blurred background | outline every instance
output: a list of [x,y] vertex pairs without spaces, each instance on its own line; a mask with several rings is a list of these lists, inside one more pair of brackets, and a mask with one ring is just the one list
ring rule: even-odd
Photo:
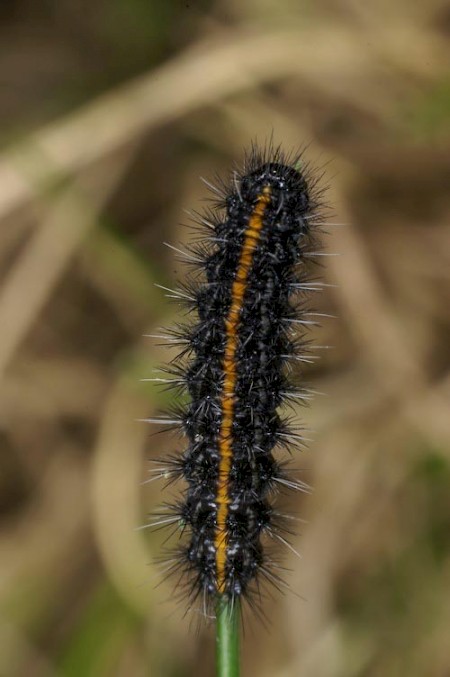
[[308,159],[322,170],[335,226],[323,239],[325,251],[341,255],[324,258],[323,280],[332,286],[314,299],[318,310],[337,315],[312,334],[317,344],[334,346],[305,375],[311,386],[322,394],[297,416],[314,431],[314,443],[294,461],[315,490],[311,496],[294,496],[288,508],[306,520],[293,544],[303,555],[284,554],[290,592],[266,601],[267,627],[247,616],[243,646],[243,674],[273,677],[397,676],[442,677],[450,675],[450,429],[449,280],[450,76],[449,65],[450,4],[442,0],[358,2],[351,0],[187,0],[3,0],[0,6],[0,676],[5,677],[209,676],[213,674],[213,629],[173,601],[173,584],[155,566],[165,535],[138,529],[162,500],[170,500],[175,492],[149,482],[149,459],[181,448],[169,434],[155,436],[138,418],[157,415],[172,397],[143,381],[172,354],[144,336],[176,320],[178,310],[153,283],[171,286],[186,273],[164,241],[178,246],[191,238],[184,209],[201,210],[208,192],[198,177],[226,173],[254,138],[264,141],[271,135],[288,150],[309,143]]

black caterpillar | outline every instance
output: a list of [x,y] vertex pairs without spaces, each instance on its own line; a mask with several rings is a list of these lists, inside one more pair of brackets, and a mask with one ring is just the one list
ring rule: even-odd
[[307,400],[309,393],[290,381],[291,361],[310,361],[306,331],[316,322],[303,304],[308,295],[322,286],[311,279],[311,260],[318,254],[316,237],[322,214],[321,194],[300,155],[289,157],[271,146],[263,152],[253,147],[245,159],[243,172],[233,172],[229,183],[210,188],[217,194],[211,211],[197,219],[204,237],[185,255],[194,269],[186,285],[175,294],[197,318],[193,325],[179,325],[164,336],[181,347],[180,355],[166,370],[171,378],[160,380],[189,393],[190,403],[165,419],[146,419],[155,422],[179,425],[189,440],[182,456],[171,456],[155,472],[171,481],[181,476],[187,484],[182,500],[166,510],[154,524],[176,523],[184,534],[168,568],[179,571],[192,599],[201,596],[210,607],[223,595],[232,602],[258,588],[263,579],[279,586],[281,580],[262,537],[265,533],[289,546],[283,532],[290,532],[285,519],[273,506],[273,496],[282,486],[306,491],[308,485],[289,479],[284,462],[273,457],[275,448],[303,444],[302,431],[296,431],[278,411],[285,402]]

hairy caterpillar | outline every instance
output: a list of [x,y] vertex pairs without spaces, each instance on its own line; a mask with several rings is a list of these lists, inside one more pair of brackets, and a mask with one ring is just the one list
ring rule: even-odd
[[193,269],[186,284],[171,294],[182,302],[195,320],[166,332],[163,338],[180,346],[180,356],[165,369],[169,377],[156,379],[189,394],[189,404],[175,409],[168,418],[147,420],[180,427],[188,440],[183,454],[159,461],[154,473],[171,481],[183,477],[186,487],[179,503],[167,506],[155,519],[153,525],[172,524],[180,531],[181,542],[169,559],[169,571],[178,571],[192,601],[202,596],[205,614],[222,595],[232,603],[238,598],[248,598],[263,580],[278,585],[281,581],[264,540],[265,534],[289,547],[287,519],[273,507],[276,492],[283,487],[307,491],[308,486],[289,477],[285,461],[276,458],[277,447],[303,446],[304,437],[278,409],[287,402],[308,400],[310,393],[291,381],[291,362],[308,362],[311,358],[306,332],[317,320],[304,304],[310,293],[322,288],[311,276],[311,262],[318,253],[316,235],[322,214],[322,194],[300,155],[289,156],[271,145],[262,151],[253,146],[245,158],[243,171],[233,171],[229,181],[212,188],[216,195],[210,212],[196,218],[203,236],[184,256]]

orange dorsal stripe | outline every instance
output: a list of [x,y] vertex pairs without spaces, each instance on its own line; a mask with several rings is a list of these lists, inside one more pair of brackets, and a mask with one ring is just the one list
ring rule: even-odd
[[223,363],[223,370],[224,376],[221,400],[221,422],[218,447],[220,456],[216,501],[218,505],[215,539],[217,593],[224,594],[226,587],[227,535],[227,522],[230,499],[230,482],[229,478],[231,466],[233,438],[232,433],[235,403],[236,399],[235,395],[238,367],[236,360],[236,355],[238,344],[238,332],[242,307],[255,252],[260,238],[265,210],[270,202],[270,187],[265,187],[257,200],[254,210],[251,214],[245,234],[235,278],[231,291],[231,305],[225,321],[226,340]]

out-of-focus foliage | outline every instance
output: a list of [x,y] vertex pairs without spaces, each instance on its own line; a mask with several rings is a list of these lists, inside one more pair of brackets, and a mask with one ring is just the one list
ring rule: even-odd
[[0,4],[0,447],[0,674],[6,677],[96,677],[212,675],[213,631],[192,611],[187,617],[155,562],[164,547],[165,533],[136,529],[161,500],[171,501],[177,490],[148,483],[148,459],[179,449],[183,442],[167,435],[153,435],[136,419],[154,415],[171,401],[171,395],[141,381],[172,354],[143,336],[177,320],[177,310],[153,284],[171,285],[184,271],[164,242],[186,242],[190,236],[183,209],[201,209],[206,190],[198,178],[226,171],[252,139],[273,137],[288,148],[309,144],[308,158],[324,172],[334,216],[323,245],[340,256],[324,258],[323,278],[332,285],[315,300],[319,311],[338,315],[313,334],[315,343],[332,346],[306,375],[313,388],[326,394],[297,415],[315,432],[313,444],[295,461],[315,493],[292,499],[287,509],[307,520],[292,543],[304,558],[285,553],[286,578],[293,592],[264,600],[269,629],[247,616],[243,653],[244,675],[312,677],[445,677],[449,671],[450,575],[450,391],[449,238],[450,113],[449,60],[450,6],[441,0],[366,3],[253,0],[154,1],[134,0],[9,0]]

